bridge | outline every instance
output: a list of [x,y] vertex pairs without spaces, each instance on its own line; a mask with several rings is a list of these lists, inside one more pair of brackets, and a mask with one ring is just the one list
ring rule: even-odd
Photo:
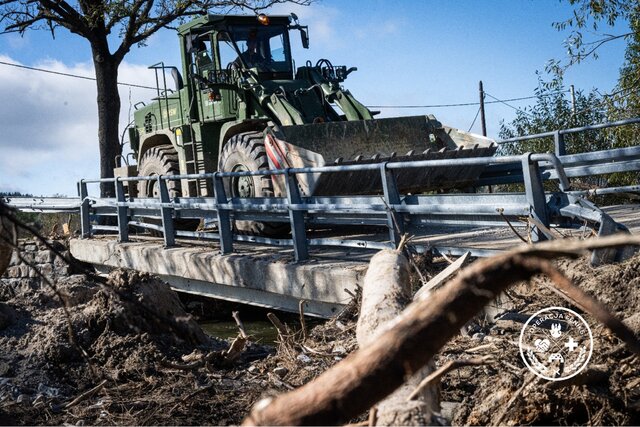
[[[572,236],[578,237],[640,231],[640,204],[600,207],[589,201],[593,196],[609,194],[640,194],[640,185],[583,190],[572,188],[572,180],[618,172],[640,172],[640,146],[568,155],[564,146],[563,135],[610,127],[640,123],[639,118],[624,121],[564,130],[502,141],[506,144],[534,138],[554,137],[555,152],[483,158],[430,160],[246,172],[82,180],[78,184],[78,198],[7,198],[8,203],[21,210],[41,212],[80,212],[82,226],[80,238],[71,240],[71,252],[74,257],[103,269],[122,267],[158,274],[176,290],[295,312],[303,299],[306,314],[327,317],[342,309],[360,285],[370,258],[377,250],[396,247],[404,235],[413,236],[409,249],[415,252],[456,255],[489,256],[519,244]],[[395,185],[396,175],[454,166],[482,167],[475,192],[440,194],[401,194]],[[321,196],[301,197],[296,179],[300,174],[335,173],[346,179],[361,170],[376,170],[380,175],[379,195],[359,196]],[[271,175],[280,178],[286,189],[286,197],[258,198],[228,198],[222,182],[232,176]],[[276,238],[241,235],[234,232],[233,223],[236,219],[288,223],[291,236]],[[215,196],[196,198],[170,198],[166,182],[181,179],[210,180]],[[156,178],[160,191],[158,198],[134,198],[127,194],[127,186]],[[592,264],[618,261],[629,255],[630,250],[600,250],[593,253]],[[202,219],[209,229],[194,231],[176,230],[177,220]],[[113,182],[116,190],[116,198],[101,198],[95,195],[98,183]],[[492,193],[492,187],[519,184],[523,191]],[[100,225],[99,217],[111,217],[116,225]],[[150,237],[149,230],[162,237]]]

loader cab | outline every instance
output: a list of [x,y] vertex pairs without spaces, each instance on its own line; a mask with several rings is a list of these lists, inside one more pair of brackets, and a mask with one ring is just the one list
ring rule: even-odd
[[256,72],[261,80],[291,80],[293,76],[293,70],[287,25],[285,23],[264,25],[251,23],[253,24],[238,24],[230,25],[225,29],[218,31],[217,35],[218,63],[219,69],[250,69]]
[[289,16],[277,16],[261,19],[255,16],[228,16],[206,15],[180,27],[179,32],[183,40],[184,73],[203,75],[211,74],[210,81],[214,82],[218,79],[228,80],[234,70],[250,70],[256,73],[260,80],[289,80],[293,78],[293,63],[289,40],[289,30],[301,26],[291,26]]

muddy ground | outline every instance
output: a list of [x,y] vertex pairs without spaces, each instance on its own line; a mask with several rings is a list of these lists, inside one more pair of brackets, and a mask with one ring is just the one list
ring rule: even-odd
[[[3,280],[0,286],[0,424],[146,425],[239,424],[254,403],[262,397],[281,393],[306,383],[356,349],[355,330],[357,303],[337,318],[301,332],[296,316],[282,316],[291,332],[273,346],[251,343],[236,361],[224,357],[231,342],[206,336],[178,296],[159,280],[144,274],[116,270],[106,280],[79,274],[57,280],[53,287],[34,281],[30,287]],[[597,373],[586,384],[555,386],[530,374],[520,358],[517,344],[522,322],[502,319],[490,324],[483,315],[445,346],[435,361],[438,366],[452,359],[493,356],[487,365],[463,368],[444,375],[440,393],[455,424],[640,424],[640,363],[610,333],[589,316],[585,316],[593,331],[596,346],[589,366]],[[592,269],[585,259],[559,262],[559,266],[576,284],[596,296],[636,330],[640,330],[640,256],[623,264]],[[543,277],[511,289],[503,299],[512,313],[531,314],[541,308],[552,306],[576,308],[539,284]],[[422,259],[419,264],[427,280],[448,264],[444,259]]]

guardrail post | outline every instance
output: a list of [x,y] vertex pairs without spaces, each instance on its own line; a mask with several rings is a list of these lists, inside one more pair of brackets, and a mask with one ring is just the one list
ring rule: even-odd
[[160,200],[162,204],[161,209],[161,214],[164,238],[165,243],[165,247],[170,247],[175,246],[175,233],[173,219],[173,208],[164,205],[171,203],[166,182],[161,175],[156,179],[158,180]]
[[556,156],[562,156],[566,154],[566,148],[565,144],[564,135],[561,131],[557,130],[554,134],[554,142],[555,152]]
[[[527,153],[523,155],[522,162],[523,176],[524,180],[526,197],[532,211],[531,214],[539,221],[546,226],[549,227],[549,219],[547,209],[545,193],[542,178],[537,161],[532,161],[531,158],[532,153]],[[546,240],[546,236],[535,226],[531,226],[531,240],[534,242]]]
[[78,183],[78,194],[80,198],[81,202],[80,212],[81,226],[81,238],[87,238],[91,237],[91,226],[90,222],[89,201],[88,196],[87,185],[85,181],[81,179]]
[[221,208],[222,205],[228,203],[222,177],[220,177],[217,171],[213,176],[213,187],[217,208],[218,228],[220,239],[221,254],[228,254],[233,252],[233,242],[232,225],[230,219],[230,214],[229,210],[225,208]]
[[384,199],[387,206],[387,224],[389,231],[389,236],[390,240],[397,247],[405,231],[403,215],[395,211],[393,205],[400,205],[400,197],[396,181],[395,176],[392,170],[387,169],[387,163],[382,163],[380,166],[380,170],[383,189]]
[[115,183],[116,199],[117,205],[116,210],[117,214],[118,234],[119,232],[118,241],[121,242],[128,242],[128,224],[129,220],[128,213],[128,208],[125,204],[126,201],[123,182],[118,178],[116,178]]
[[295,260],[298,261],[303,261],[309,258],[308,248],[306,236],[306,231],[304,219],[304,213],[301,211],[292,209],[290,205],[299,204],[302,202],[296,177],[286,169],[285,172],[285,179],[287,195],[287,199],[289,207],[289,214],[294,248]]

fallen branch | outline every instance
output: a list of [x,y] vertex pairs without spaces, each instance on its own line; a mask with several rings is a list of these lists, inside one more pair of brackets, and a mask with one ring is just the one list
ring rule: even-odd
[[480,358],[451,360],[422,380],[413,392],[408,396],[407,400],[412,400],[421,395],[424,389],[434,382],[438,381],[443,376],[449,372],[456,369],[467,366],[475,366],[487,364],[492,360],[492,356],[485,356]]
[[303,299],[299,301],[299,315],[301,327],[302,338],[302,342],[305,342],[307,339],[307,334],[305,321],[304,316],[304,306],[306,302],[307,301]]
[[107,382],[107,380],[104,380],[96,386],[89,390],[79,395],[72,401],[65,405],[65,409],[69,409],[75,406],[85,400],[88,399],[102,389]]
[[466,252],[453,263],[451,264],[444,270],[431,279],[431,280],[418,290],[414,296],[414,300],[425,299],[428,295],[430,290],[439,286],[445,282],[456,272],[463,267],[464,264],[469,257],[471,252]]
[[287,330],[285,326],[278,318],[275,314],[271,313],[267,313],[267,317],[271,322],[274,326],[278,332],[279,337],[281,341],[285,340],[288,335],[289,335]]
[[[382,250],[372,257],[363,281],[362,292],[362,301],[356,329],[356,335],[359,347],[364,348],[370,345],[386,330],[386,325],[398,317],[411,301],[410,266],[407,258],[400,250]],[[411,403],[407,403],[408,397],[433,370],[433,363],[429,363],[406,378],[402,386],[377,404],[376,421],[369,426],[382,425],[432,425],[433,412],[440,412],[438,386],[423,387]]]
[[[530,279],[534,274],[553,273],[551,278],[555,280],[562,275],[545,259],[563,256],[578,256],[588,249],[634,245],[640,245],[640,236],[618,235],[604,238],[576,242],[566,240],[549,242],[528,246],[491,258],[478,261],[463,271],[443,287],[432,294],[428,301],[417,301],[410,305],[387,330],[368,346],[355,352],[313,381],[298,389],[257,405],[245,420],[243,425],[269,425],[336,424],[345,422],[362,413],[399,387],[407,376],[411,375],[427,363],[458,330],[488,303],[513,284]],[[627,344],[636,353],[640,348],[640,343],[626,341],[633,333],[622,323],[619,331]],[[583,307],[588,311],[594,308],[590,303]],[[596,302],[598,307],[606,312],[605,308]]]

